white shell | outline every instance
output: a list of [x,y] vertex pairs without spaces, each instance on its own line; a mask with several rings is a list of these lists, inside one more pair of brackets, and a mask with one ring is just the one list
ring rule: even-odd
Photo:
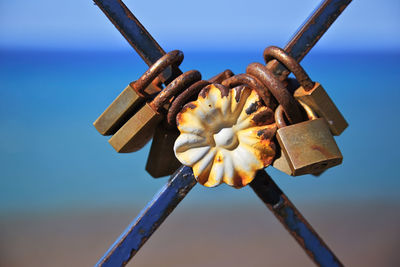
[[213,84],[202,90],[197,100],[187,104],[177,116],[177,124],[181,134],[177,139],[174,146],[175,155],[182,164],[192,167],[195,176],[198,182],[208,187],[212,187],[224,183],[239,188],[245,186],[253,180],[256,171],[270,165],[275,155],[275,145],[271,140],[276,131],[273,112],[270,108],[263,106],[259,97],[256,92],[246,87],[242,90],[228,89]]

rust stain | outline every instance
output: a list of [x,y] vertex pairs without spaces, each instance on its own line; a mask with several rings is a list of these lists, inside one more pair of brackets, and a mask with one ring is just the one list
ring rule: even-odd
[[252,104],[245,110],[246,114],[250,115],[251,114],[257,111],[259,106],[257,102],[252,102],[254,103],[250,103]]
[[327,158],[329,158],[333,156],[330,152],[329,154],[329,151],[318,145],[313,145],[310,147],[314,150],[318,151],[322,154]]
[[258,131],[257,134],[258,138],[259,136],[261,140],[267,140],[271,139],[275,136],[277,128],[276,128],[275,124],[271,126]]
[[192,110],[196,108],[197,108],[197,107],[196,103],[192,102],[191,102],[187,104],[186,104],[182,110],[186,110],[185,111],[188,109],[192,109]]
[[[274,113],[269,109],[265,109],[254,115],[254,116],[252,120],[256,126],[261,126],[266,124],[270,124],[274,123]],[[247,114],[247,109],[246,112]]]
[[242,93],[245,87],[246,86],[240,85],[242,86],[238,86],[234,88],[235,92],[235,100],[238,104],[240,102],[241,96]]

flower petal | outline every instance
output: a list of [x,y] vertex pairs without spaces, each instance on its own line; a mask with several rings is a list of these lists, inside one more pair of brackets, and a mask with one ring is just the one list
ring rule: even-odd
[[205,137],[194,134],[188,133],[181,133],[175,141],[174,148],[177,154],[178,153],[184,152],[189,149],[194,148],[208,146],[208,145],[207,141]]
[[245,105],[247,99],[251,93],[250,89],[246,87],[241,87],[241,90],[239,87],[238,90],[234,88],[230,89],[230,93],[232,96],[231,105],[231,109],[232,119],[235,124],[237,120],[237,119],[241,113],[244,105]]
[[193,134],[202,135],[205,131],[205,126],[199,117],[197,113],[199,109],[198,107],[192,109],[188,108],[185,107],[177,116],[177,126],[181,133],[189,133]]
[[210,148],[209,146],[205,146],[205,147],[192,148],[180,153],[175,153],[176,158],[184,165],[188,166],[192,166],[198,162],[200,160],[209,152]]
[[208,181],[207,180],[213,164],[214,157],[216,153],[216,149],[215,148],[211,148],[205,156],[201,158],[198,162],[193,165],[192,169],[196,179],[197,179],[199,183],[203,184]]
[[233,162],[231,152],[224,149],[222,149],[222,151],[224,155],[224,175],[223,182],[228,183],[226,184],[233,185],[234,183],[235,171]]
[[248,110],[249,112],[250,114],[246,116],[248,117],[242,118],[238,119],[237,123],[234,127],[236,131],[240,131],[240,130],[256,126],[260,126],[273,124],[275,120],[274,119],[274,112],[269,108],[265,106],[258,106],[256,110],[251,113],[250,112],[252,111]]
[[243,121],[249,118],[250,115],[258,110],[262,105],[260,97],[258,95],[255,90],[251,90],[250,94],[246,99],[243,107],[241,110],[240,115],[239,115],[236,123],[239,124]]
[[275,156],[276,150],[275,144],[272,140],[276,130],[275,124],[271,124],[273,125],[262,126],[250,128],[242,130],[237,133],[238,138],[241,145],[248,147],[248,149],[252,151],[253,155],[262,162],[263,167],[266,167],[271,164],[272,161]]
[[221,184],[222,180],[224,176],[224,165],[225,159],[223,154],[222,151],[217,151],[216,156],[215,154],[213,165],[206,183],[204,185],[208,187],[213,187],[218,185]]
[[175,155],[180,162],[185,165],[191,166],[197,162],[204,157],[206,153],[210,150],[210,148],[207,143],[205,138],[197,135],[184,133],[177,137],[174,145],[174,149]]

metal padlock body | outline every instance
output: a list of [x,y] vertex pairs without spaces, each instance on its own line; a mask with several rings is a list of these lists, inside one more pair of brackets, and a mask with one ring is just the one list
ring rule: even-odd
[[109,140],[109,142],[118,153],[127,153],[134,152],[140,149],[149,142],[153,135],[154,130],[163,117],[162,114],[154,110],[150,103],[145,103],[143,107],[120,128]]
[[[138,92],[134,89],[134,82],[131,82],[120,94],[100,116],[96,120],[93,124],[100,134],[105,135],[111,135],[115,133],[137,110],[143,103],[145,101],[146,97],[142,94]],[[150,95],[159,92],[163,89],[155,83],[151,83],[145,90],[145,93]]]
[[339,110],[322,86],[318,83],[311,80],[306,72],[296,60],[288,55],[285,51],[278,47],[271,46],[264,49],[264,58],[266,63],[273,59],[276,59],[292,72],[301,85],[294,93],[294,97],[312,108],[321,118],[325,118],[332,133],[334,135],[338,136],[347,128],[348,124]]
[[169,175],[175,172],[181,164],[176,157],[173,149],[175,141],[180,134],[176,126],[176,116],[184,105],[193,97],[197,97],[198,92],[205,86],[209,84],[209,82],[201,80],[196,82],[191,85],[174,99],[168,110],[167,120],[160,123],[155,131],[146,166],[146,170],[152,177],[157,178]]
[[313,89],[306,91],[302,86],[295,91],[294,97],[309,106],[321,117],[325,118],[332,133],[332,134],[337,136],[341,134],[348,126],[348,124],[341,113],[322,86],[317,82],[315,82]]
[[156,178],[163,177],[169,175],[173,173],[178,169],[181,164],[175,156],[173,148],[175,141],[179,135],[179,131],[175,128],[169,128],[162,122],[158,124],[158,125],[155,131],[149,154],[146,165],[146,170],[152,177]]
[[337,165],[341,164],[343,158],[339,149],[333,137],[327,124],[323,118],[319,118],[314,120],[302,122],[297,124],[284,127],[277,130],[277,139],[281,147],[289,166],[292,171],[291,175],[296,176],[306,174],[319,172]]
[[173,81],[162,91],[155,97],[153,101],[149,103],[145,103],[143,107],[120,128],[109,140],[109,142],[118,153],[125,153],[134,152],[142,148],[152,137],[155,129],[165,115],[161,112],[163,107],[170,99],[188,86],[188,83],[195,79],[201,79],[201,74],[197,71],[188,71],[177,78]]
[[129,84],[123,91],[102,114],[94,123],[95,128],[103,135],[112,135],[132,116],[143,103],[153,95],[161,91],[161,88],[157,76],[168,67],[172,65],[179,65],[183,59],[183,53],[177,49],[166,54],[159,59],[136,81]]
[[289,175],[294,176],[290,167],[288,163],[288,161],[285,155],[282,151],[282,149],[281,149],[277,151],[276,157],[272,164],[273,167]]
[[308,114],[312,119],[292,125],[282,127],[283,123],[283,114],[281,105],[276,109],[276,121],[279,127],[277,131],[276,137],[281,148],[281,157],[275,160],[273,166],[289,175],[296,176],[313,173],[317,173],[342,163],[343,157],[334,139],[324,118],[318,118],[313,114],[310,115],[311,109],[302,103]]

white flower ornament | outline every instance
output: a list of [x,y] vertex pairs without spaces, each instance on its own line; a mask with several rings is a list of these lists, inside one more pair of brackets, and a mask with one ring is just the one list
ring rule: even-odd
[[260,98],[256,92],[246,87],[240,87],[230,89],[218,84],[211,84],[202,90],[197,100],[186,104],[177,116],[177,124],[180,134],[175,142],[174,149],[177,159],[183,164],[191,167],[198,182],[208,187],[213,187],[223,183],[239,188],[245,186],[253,180],[256,171],[270,165],[275,155],[275,145],[272,140],[277,128],[274,122],[274,112],[269,108],[263,105]]

